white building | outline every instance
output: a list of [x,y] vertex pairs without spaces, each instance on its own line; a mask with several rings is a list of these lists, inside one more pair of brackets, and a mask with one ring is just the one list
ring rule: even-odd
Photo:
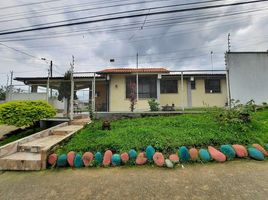
[[252,99],[258,104],[262,104],[264,102],[268,102],[268,52],[226,52],[226,66],[229,71],[229,86],[230,84],[229,91],[230,99],[240,100],[242,104],[245,103]]

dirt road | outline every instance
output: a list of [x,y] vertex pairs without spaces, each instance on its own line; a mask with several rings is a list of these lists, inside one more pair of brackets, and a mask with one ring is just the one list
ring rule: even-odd
[[90,169],[71,169],[49,170],[38,172],[0,172],[0,200],[16,200],[20,199],[27,200],[66,200],[70,199],[74,200],[87,199],[171,199],[218,199],[216,200],[225,199],[247,199],[263,200],[268,199],[268,162],[246,161],[233,161],[222,164],[213,163],[204,165],[200,164],[190,165],[185,165],[185,169],[179,168],[171,170],[163,168],[145,167],[128,167],[101,169],[92,168]]

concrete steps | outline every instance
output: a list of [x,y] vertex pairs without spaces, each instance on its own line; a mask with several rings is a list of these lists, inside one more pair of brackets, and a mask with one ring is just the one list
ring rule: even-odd
[[78,121],[74,120],[73,124],[69,125],[66,122],[51,128],[32,135],[22,139],[16,141],[6,145],[0,148],[0,170],[40,170],[46,168],[46,161],[48,156],[51,149],[63,141],[70,137],[79,130],[82,129],[85,123],[90,123],[90,119],[79,119]]

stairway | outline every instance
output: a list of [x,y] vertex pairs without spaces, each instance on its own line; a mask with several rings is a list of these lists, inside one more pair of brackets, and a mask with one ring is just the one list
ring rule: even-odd
[[70,137],[79,130],[82,129],[84,124],[90,123],[90,119],[80,119],[72,121],[69,126],[67,122],[61,124],[29,136],[0,147],[0,170],[40,170],[46,168],[46,164],[47,157],[52,149],[59,144]]

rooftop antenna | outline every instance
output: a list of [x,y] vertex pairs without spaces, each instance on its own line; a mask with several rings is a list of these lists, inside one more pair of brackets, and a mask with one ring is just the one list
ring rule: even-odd
[[213,75],[213,67],[214,69],[213,62],[213,51],[210,52],[211,56],[211,61],[212,73]]
[[229,32],[228,34],[228,52],[230,52],[231,48],[230,50],[231,47],[230,34]]

